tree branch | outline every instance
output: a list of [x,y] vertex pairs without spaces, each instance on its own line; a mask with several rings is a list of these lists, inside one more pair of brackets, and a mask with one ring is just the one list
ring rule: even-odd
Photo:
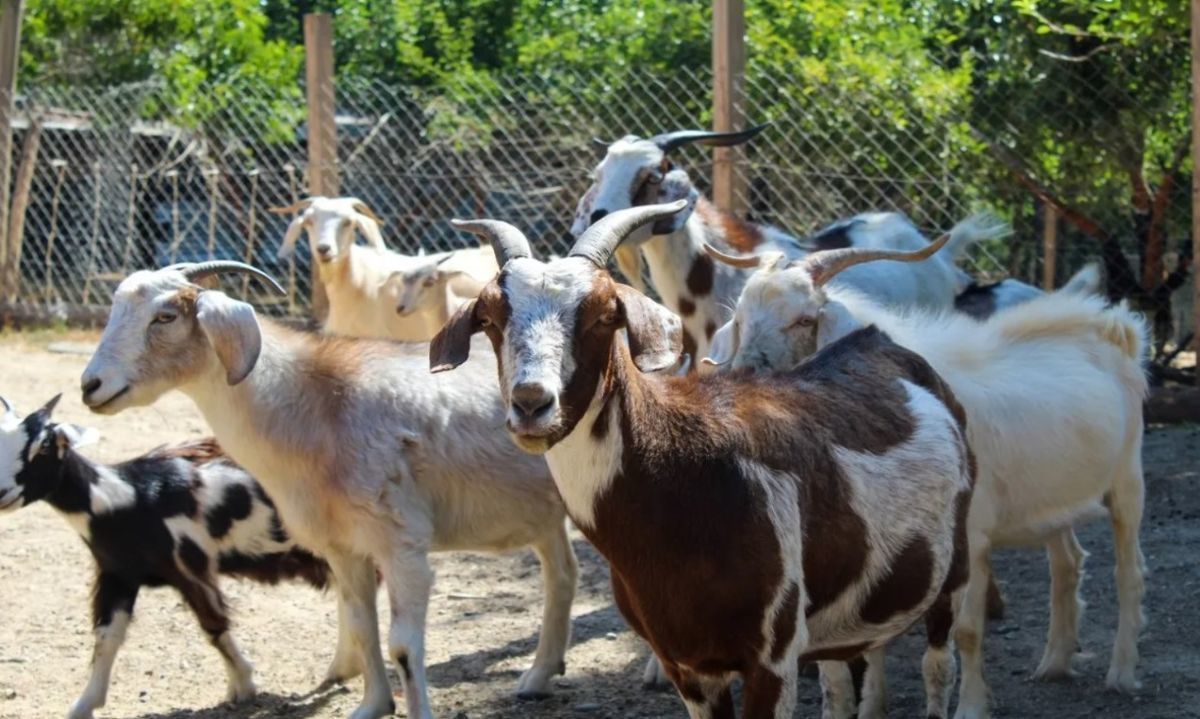
[[1147,237],[1141,282],[1143,289],[1151,290],[1160,282],[1163,268],[1162,259],[1164,252],[1165,240],[1164,223],[1171,195],[1174,188],[1179,169],[1190,148],[1190,137],[1185,134],[1178,145],[1170,163],[1164,170],[1164,175],[1154,195],[1150,210],[1151,214]]
[[973,137],[987,146],[990,152],[1003,164],[1007,167],[1018,183],[1025,187],[1042,201],[1054,207],[1060,215],[1084,232],[1103,242],[1110,239],[1110,235],[1098,222],[1081,211],[1067,204],[1034,179],[1021,160],[1008,150],[992,140],[972,126],[970,130]]

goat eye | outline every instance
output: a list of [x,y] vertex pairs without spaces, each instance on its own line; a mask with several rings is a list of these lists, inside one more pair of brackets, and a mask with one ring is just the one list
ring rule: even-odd
[[432,278],[425,278],[422,283],[424,287],[431,287],[435,284],[435,280]]
[[647,182],[652,185],[656,185],[661,184],[664,178],[664,174],[657,172],[650,172],[647,178]]
[[800,327],[812,327],[816,321],[814,317],[808,316],[801,316],[795,321],[793,326]]
[[167,324],[174,321],[177,317],[176,313],[168,311],[163,311],[156,314],[153,320],[154,324]]
[[478,319],[480,326],[484,328],[491,327],[493,324],[491,320],[485,316]]

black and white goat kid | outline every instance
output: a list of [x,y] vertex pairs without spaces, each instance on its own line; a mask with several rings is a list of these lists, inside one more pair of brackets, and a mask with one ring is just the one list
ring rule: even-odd
[[[43,500],[56,509],[86,542],[98,567],[93,593],[94,649],[90,681],[68,714],[68,719],[90,719],[95,709],[104,705],[115,656],[123,642],[141,587],[174,586],[223,658],[228,677],[227,701],[242,701],[255,695],[252,669],[233,641],[225,602],[215,579],[219,572],[271,583],[295,577],[323,589],[329,581],[328,565],[291,541],[267,495],[252,477],[226,457],[213,439],[156,449],[133,460],[111,466],[93,462],[74,449],[95,438],[95,432],[50,419],[59,396],[22,419],[3,398],[0,422],[0,514]],[[351,649],[339,640],[338,655]]]

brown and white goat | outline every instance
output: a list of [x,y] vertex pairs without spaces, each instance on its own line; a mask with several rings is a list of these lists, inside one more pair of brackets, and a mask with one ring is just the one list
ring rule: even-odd
[[[648,223],[667,220],[685,205],[678,203],[621,210],[599,220],[581,236],[567,258],[545,263],[534,260],[524,234],[505,222],[481,221],[459,225],[489,237],[503,261],[500,276],[456,315],[431,344],[431,369],[439,373],[467,362],[473,333],[484,331],[495,349],[509,434],[526,451],[545,455],[570,517],[610,562],[615,600],[630,626],[650,643],[694,719],[734,717],[730,686],[734,676],[744,677],[744,718],[791,719],[796,700],[798,662],[805,658],[821,662],[828,710],[843,717],[848,697],[832,695],[846,669],[840,661],[885,644],[932,608],[949,632],[954,594],[966,576],[965,514],[973,481],[973,460],[964,438],[963,413],[942,381],[925,362],[871,328],[833,345],[793,372],[768,376],[663,376],[682,352],[680,319],[629,286],[616,283],[604,268],[618,242]],[[949,695],[955,665],[944,642],[927,657],[925,682]]]

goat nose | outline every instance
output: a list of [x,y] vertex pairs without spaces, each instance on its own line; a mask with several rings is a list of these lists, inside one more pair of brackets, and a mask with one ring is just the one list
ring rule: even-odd
[[590,223],[594,223],[598,221],[607,215],[609,211],[602,209],[598,209],[593,211],[590,217]]
[[317,253],[323,256],[330,254],[332,247],[329,245],[322,244],[317,246]]
[[86,397],[92,394],[100,388],[102,384],[102,380],[99,378],[90,378],[84,377],[81,384],[81,388],[83,396]]
[[514,386],[511,394],[512,404],[517,413],[527,418],[533,418],[549,409],[554,400],[554,396],[542,385],[538,383],[521,383]]

